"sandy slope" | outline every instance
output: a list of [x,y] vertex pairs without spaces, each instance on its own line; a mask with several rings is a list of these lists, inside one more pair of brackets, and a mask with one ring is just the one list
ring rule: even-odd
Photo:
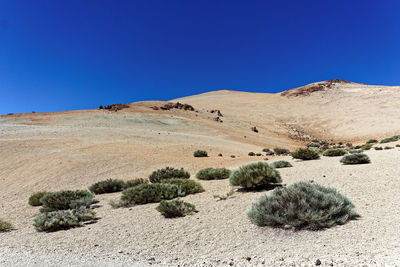
[[[99,196],[101,207],[96,210],[101,219],[97,223],[81,228],[53,233],[37,233],[31,223],[39,209],[27,206],[27,199],[34,192],[41,190],[84,189],[94,182],[108,178],[128,179],[147,176],[155,169],[167,166],[183,167],[194,174],[201,168],[224,166],[234,168],[246,162],[265,158],[246,156],[249,151],[259,152],[264,147],[282,146],[293,148],[304,143],[292,138],[307,136],[345,141],[364,140],[371,137],[378,138],[398,134],[400,117],[396,104],[400,96],[399,87],[383,87],[339,83],[328,89],[314,92],[307,96],[290,97],[278,95],[220,91],[179,99],[194,106],[198,112],[177,110],[151,110],[151,106],[165,104],[161,102],[146,102],[131,104],[129,109],[116,112],[96,110],[38,114],[21,114],[0,117],[0,181],[0,218],[6,218],[15,225],[16,230],[1,234],[0,253],[0,265],[56,265],[95,266],[160,264],[165,265],[227,265],[231,262],[238,266],[263,264],[276,265],[311,265],[319,258],[325,266],[333,263],[337,266],[400,264],[400,235],[396,229],[400,221],[399,198],[400,181],[398,177],[400,152],[396,149],[387,151],[369,151],[373,164],[358,166],[341,166],[336,157],[307,162],[293,162],[294,168],[280,170],[285,183],[311,179],[323,184],[336,186],[353,200],[362,217],[345,225],[320,232],[296,232],[257,227],[249,223],[245,213],[252,202],[265,192],[236,193],[234,198],[217,202],[212,196],[230,191],[228,181],[201,181],[207,192],[184,198],[196,205],[200,212],[196,215],[170,220],[163,219],[154,208],[156,204],[139,206],[128,209],[111,209],[107,201],[118,199],[119,193]],[[223,114],[223,124],[213,121],[214,115],[206,111],[219,108]],[[193,151],[200,148],[209,151],[209,158],[193,158]],[[251,126],[257,126],[259,133],[250,131]]]

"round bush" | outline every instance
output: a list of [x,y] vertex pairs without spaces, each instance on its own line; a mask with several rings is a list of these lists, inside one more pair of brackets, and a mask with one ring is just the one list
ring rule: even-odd
[[175,198],[180,196],[179,189],[177,185],[167,184],[153,183],[155,184],[141,184],[137,186],[129,188],[123,191],[121,196],[121,200],[120,204],[123,206],[129,206],[133,205],[150,203],[159,202],[162,200],[167,200]]
[[163,180],[162,183],[167,184],[177,185],[180,190],[180,194],[188,195],[189,194],[194,194],[204,192],[204,189],[201,184],[193,180],[185,179],[173,178],[175,179],[171,179]]
[[195,207],[193,204],[184,202],[179,199],[175,199],[177,200],[165,201],[166,200],[161,201],[159,205],[155,209],[160,212],[163,216],[167,218],[182,217],[195,211]]
[[296,159],[308,160],[319,159],[320,157],[318,153],[318,152],[311,148],[299,148],[299,149],[291,153],[292,157]]
[[238,170],[234,171],[230,177],[230,184],[233,186],[240,186],[244,188],[248,189],[266,186],[275,183],[279,183],[282,181],[279,172],[274,168],[273,168],[266,163],[262,162],[258,162],[242,166]]
[[135,178],[137,179],[133,179],[126,181],[125,182],[124,188],[126,188],[124,189],[132,187],[142,184],[147,184],[148,182],[148,181],[142,178]]
[[71,204],[75,201],[84,199],[90,201],[94,201],[94,195],[88,191],[84,190],[80,190],[72,191],[69,190],[65,191],[61,191],[47,194],[40,199],[43,205],[42,212],[48,212],[58,210],[67,210],[71,208]]
[[349,152],[350,154],[361,153],[364,151],[360,149],[350,149]]
[[269,148],[265,148],[261,150],[264,152],[269,152],[271,150]]
[[280,168],[293,167],[291,163],[287,161],[281,160],[279,161],[273,162],[271,165],[271,167],[276,168]]
[[5,232],[11,230],[13,226],[12,225],[12,224],[8,222],[1,219],[0,220],[0,232]]
[[340,161],[342,163],[346,165],[353,164],[365,164],[370,163],[370,159],[369,158],[366,154],[360,153],[354,153],[356,154],[352,154],[344,156]]
[[374,147],[375,150],[383,150],[383,148],[381,147]]
[[204,150],[197,150],[193,153],[194,157],[208,157],[208,153]]
[[228,169],[224,168],[207,168],[201,170],[196,174],[196,178],[198,179],[205,180],[213,180],[228,179],[231,173],[232,172]]
[[260,197],[257,202],[253,203],[247,214],[251,221],[258,226],[267,226],[278,227],[291,226],[298,229],[307,229],[314,230],[331,227],[335,225],[343,224],[357,216],[354,210],[354,206],[351,201],[341,194],[334,188],[329,188],[308,182],[299,182],[286,187],[276,188],[270,196],[266,195]]
[[117,179],[106,179],[108,180],[100,181],[90,186],[89,189],[92,192],[96,194],[103,194],[108,193],[119,192],[123,190],[125,186],[125,185],[124,181]]
[[160,169],[156,171],[153,172],[149,177],[150,182],[153,183],[157,183],[161,182],[161,180],[173,178],[181,178],[186,179],[190,178],[190,174],[182,168],[181,169],[177,169],[170,167],[165,167],[167,168]]
[[378,140],[374,139],[371,139],[367,141],[366,144],[371,144],[378,143]]
[[277,156],[278,155],[286,155],[290,154],[290,151],[289,150],[284,148],[279,148],[277,147],[273,149]]
[[30,196],[29,201],[28,199],[28,204],[32,206],[40,206],[42,205],[41,201],[40,201],[42,197],[46,195],[49,192],[40,191],[42,192],[37,192]]
[[325,151],[324,151],[323,155],[326,156],[331,157],[342,156],[346,154],[347,154],[347,150],[340,148],[336,148],[338,149],[329,149]]

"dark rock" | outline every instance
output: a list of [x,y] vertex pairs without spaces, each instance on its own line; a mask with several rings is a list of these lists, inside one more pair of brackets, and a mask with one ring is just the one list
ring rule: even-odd
[[254,132],[258,133],[258,129],[254,126],[255,127],[251,127],[251,130]]
[[315,265],[319,266],[320,264],[321,266],[321,262],[318,258],[315,263]]

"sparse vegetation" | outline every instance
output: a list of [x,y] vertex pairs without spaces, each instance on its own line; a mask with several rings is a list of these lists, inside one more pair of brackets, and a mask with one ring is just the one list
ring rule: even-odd
[[307,144],[307,147],[312,147],[319,148],[320,146],[320,144],[318,143],[311,143]]
[[348,153],[347,152],[346,150],[341,148],[336,148],[338,149],[329,149],[325,151],[324,151],[323,155],[326,156],[331,157],[342,156]]
[[372,148],[373,144],[371,143],[367,143],[369,144],[363,144],[361,147],[362,150],[370,150]]
[[342,163],[346,165],[357,164],[365,164],[370,163],[370,159],[369,158],[366,154],[360,153],[354,153],[356,154],[352,154],[344,156],[340,161]]
[[261,150],[264,152],[269,152],[271,150],[269,148],[265,148]]
[[103,194],[108,193],[119,192],[123,190],[125,186],[125,185],[124,181],[117,179],[107,179],[107,180],[96,182],[97,183],[91,185],[89,188],[90,191],[96,194]]
[[346,143],[346,147],[351,148],[353,147],[353,144],[351,143]]
[[166,218],[183,217],[195,211],[196,209],[194,205],[193,204],[182,201],[179,199],[174,199],[176,200],[166,201],[164,200],[160,202],[160,204],[156,207],[157,211],[158,211]]
[[141,184],[145,184],[149,182],[148,181],[142,178],[135,178],[137,179],[133,179],[125,181],[124,187],[125,189],[128,188],[136,186]]
[[374,147],[375,150],[383,150],[383,148],[381,147]]
[[308,182],[299,182],[286,187],[276,188],[269,197],[267,194],[259,198],[257,202],[253,203],[251,208],[248,212],[248,216],[253,223],[259,226],[267,226],[278,227],[291,226],[298,229],[303,229],[316,230],[346,223],[349,220],[358,217],[350,200],[341,194],[334,188],[329,188],[316,184]]
[[386,146],[384,148],[385,150],[394,149],[394,147]]
[[95,213],[92,209],[88,209],[81,207],[83,208],[68,210],[60,210],[48,212],[43,213],[38,215],[34,220],[33,226],[39,231],[44,231],[48,232],[61,230],[65,230],[71,228],[83,226],[83,222],[87,221],[91,221],[95,219]]
[[121,196],[121,200],[118,206],[130,206],[149,203],[159,202],[162,200],[169,200],[175,198],[179,196],[184,196],[177,185],[156,183],[151,184],[141,184],[137,186],[129,188],[123,191]]
[[181,169],[177,169],[170,167],[165,167],[167,168],[160,169],[158,170],[153,172],[149,177],[150,182],[153,183],[158,183],[165,179],[176,178],[181,178],[186,179],[190,178],[190,174],[182,168]]
[[378,140],[374,139],[371,139],[367,141],[366,144],[371,144],[378,143]]
[[207,168],[201,170],[196,174],[196,178],[198,179],[205,180],[213,180],[228,179],[231,173],[232,172],[228,169],[224,168]]
[[318,153],[318,152],[311,148],[299,148],[299,149],[291,153],[292,157],[296,159],[308,160],[319,159],[320,157]]
[[208,153],[204,150],[197,150],[193,153],[194,157],[208,157]]
[[67,210],[71,208],[71,204],[75,204],[77,200],[84,200],[85,203],[90,204],[95,202],[94,195],[88,191],[84,190],[75,190],[77,191],[65,190],[67,191],[62,191],[45,194],[41,199],[43,206],[41,209],[41,212],[47,212],[59,210]]
[[230,177],[230,184],[233,186],[240,186],[247,189],[253,189],[270,185],[270,184],[279,183],[282,181],[279,172],[274,168],[273,168],[266,163],[262,162],[258,162],[242,166],[238,170],[234,171]]
[[3,220],[4,219],[0,219],[0,232],[3,232],[10,231],[12,228],[13,227],[11,223],[8,222]]
[[49,192],[42,191],[41,192],[37,192],[31,195],[28,201],[28,204],[32,206],[40,206],[42,205],[41,201],[40,201],[42,197],[46,195]]
[[364,151],[360,149],[350,149],[349,152],[350,154],[354,154],[361,153]]
[[400,139],[400,135],[395,135],[397,136],[388,137],[390,138],[385,138],[380,141],[380,143],[386,143],[398,141]]
[[204,192],[204,189],[201,184],[193,180],[188,179],[184,179],[174,178],[175,179],[171,179],[163,180],[162,183],[176,185],[180,190],[182,194],[186,195],[190,194],[194,194]]
[[276,147],[276,148],[273,149],[276,155],[286,155],[290,154],[290,151],[288,149]]
[[279,161],[273,162],[271,165],[271,167],[276,168],[280,168],[293,167],[291,163],[287,161],[281,160]]

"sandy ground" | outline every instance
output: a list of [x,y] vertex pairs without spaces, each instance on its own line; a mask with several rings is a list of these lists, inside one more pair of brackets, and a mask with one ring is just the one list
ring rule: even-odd
[[[192,176],[199,170],[206,167],[228,167],[232,169],[245,163],[266,158],[246,156],[249,151],[260,152],[263,147],[283,146],[293,148],[303,144],[290,138],[290,134],[279,120],[295,121],[304,116],[304,126],[313,120],[308,118],[315,110],[307,110],[308,104],[333,92],[318,92],[306,98],[287,98],[277,95],[236,93],[222,91],[190,98],[185,101],[199,107],[197,112],[173,111],[152,111],[149,106],[162,103],[156,102],[133,104],[130,109],[115,113],[95,110],[40,114],[29,114],[0,117],[0,182],[0,217],[14,223],[15,230],[0,234],[0,266],[144,266],[149,265],[172,266],[312,266],[318,258],[324,266],[400,266],[400,235],[398,228],[400,221],[400,206],[399,149],[367,152],[373,163],[365,165],[344,166],[339,163],[339,158],[325,158],[306,162],[289,159],[295,167],[280,170],[284,183],[288,184],[305,179],[336,187],[353,201],[361,217],[344,225],[321,231],[296,231],[257,227],[249,222],[245,212],[260,195],[270,192],[237,192],[228,200],[218,201],[213,196],[225,194],[231,190],[228,181],[200,181],[205,189],[204,193],[188,196],[183,199],[196,205],[200,213],[176,219],[165,219],[155,210],[156,204],[143,205],[130,208],[112,209],[108,201],[119,199],[120,193],[98,195],[100,207],[95,209],[100,219],[96,223],[79,228],[51,233],[38,233],[31,224],[39,208],[28,206],[27,201],[31,193],[42,190],[84,189],[95,182],[109,178],[128,179],[148,176],[153,170],[167,166],[183,167],[191,172]],[[325,113],[316,119],[313,127],[307,130],[334,139],[337,133],[325,130],[334,125],[342,124],[343,141],[361,139],[360,135],[365,136],[387,137],[386,133],[394,133],[400,119],[398,112],[391,111],[386,120],[381,120],[388,110],[379,108],[368,121],[375,124],[365,125],[367,116],[371,116],[371,108],[352,103],[361,122],[353,122],[358,128],[356,133],[341,121],[335,121],[332,115]],[[350,89],[355,85],[347,85],[338,93],[344,93],[370,94],[372,89]],[[223,123],[216,123],[207,109],[218,108],[224,113]],[[207,158],[195,158],[191,155],[195,149],[206,149],[211,155]],[[338,101],[350,102],[350,97],[330,97],[333,106]],[[280,105],[288,105],[272,119],[268,115]],[[295,105],[304,107],[303,113],[295,113]],[[250,126],[258,126],[260,133],[250,132]],[[394,92],[394,88],[383,88],[385,92]],[[272,98],[279,98],[271,108]],[[278,157],[270,157],[268,162],[273,162]],[[231,102],[227,103],[224,95],[228,95]],[[345,117],[346,121],[353,120],[352,116]],[[239,111],[234,114],[234,105]],[[386,107],[393,108],[388,101]]]

